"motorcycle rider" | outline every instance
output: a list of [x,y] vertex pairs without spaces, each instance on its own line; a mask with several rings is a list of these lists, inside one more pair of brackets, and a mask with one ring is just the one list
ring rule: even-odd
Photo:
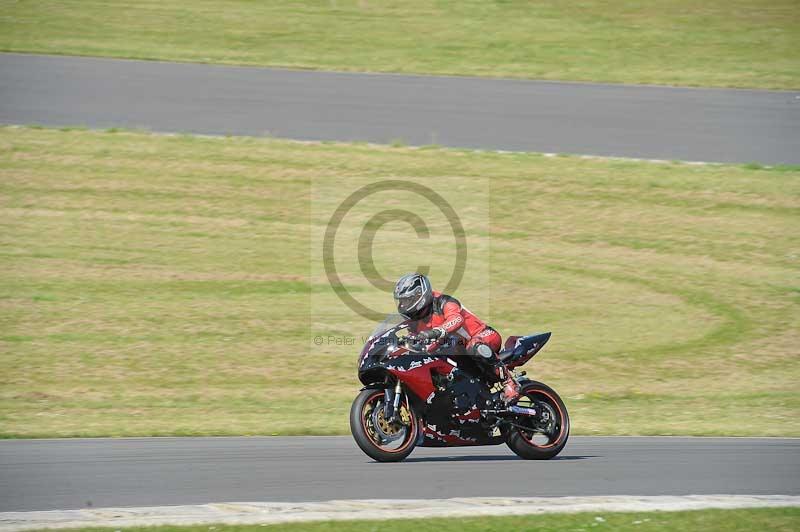
[[448,335],[453,334],[461,337],[466,343],[467,353],[477,359],[479,365],[490,377],[495,377],[501,381],[503,388],[503,398],[507,405],[519,397],[519,386],[508,369],[498,356],[501,345],[501,335],[464,307],[453,297],[433,290],[430,281],[425,275],[414,273],[405,275],[397,281],[394,291],[394,298],[397,303],[398,312],[405,317],[415,321],[411,328],[418,338],[429,341],[428,352],[433,352],[438,348]]

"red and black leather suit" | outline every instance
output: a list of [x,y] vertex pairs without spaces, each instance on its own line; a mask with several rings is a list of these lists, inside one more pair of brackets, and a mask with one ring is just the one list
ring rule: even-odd
[[[448,335],[458,336],[465,344],[468,353],[482,360],[490,366],[496,366],[499,362],[497,354],[501,346],[501,337],[499,333],[487,325],[473,313],[461,305],[459,301],[451,296],[433,291],[433,300],[430,312],[427,317],[416,321],[411,326],[411,332],[416,333],[431,329],[439,329],[441,332],[438,339],[431,343],[428,347],[428,353],[437,349]],[[488,353],[485,347],[481,348],[481,344],[490,348],[492,353]]]

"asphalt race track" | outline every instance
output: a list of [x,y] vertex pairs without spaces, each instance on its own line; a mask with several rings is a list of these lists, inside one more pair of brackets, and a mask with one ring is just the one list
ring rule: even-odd
[[458,147],[702,161],[800,164],[800,91],[771,91],[674,88],[447,77],[355,74],[72,57],[0,54],[0,123],[143,128],[156,131],[213,134],[269,135],[304,140],[336,140],[387,143],[397,140],[413,145],[435,144]]
[[404,463],[378,464],[362,454],[350,437],[243,437],[235,438],[174,438],[15,440],[0,441],[0,512],[99,507],[144,506],[260,501],[320,501],[338,499],[415,499],[487,496],[654,495],[719,494],[800,495],[800,439],[704,438],[662,437],[573,437],[557,459],[545,462],[520,460],[505,446],[452,449],[417,448]]

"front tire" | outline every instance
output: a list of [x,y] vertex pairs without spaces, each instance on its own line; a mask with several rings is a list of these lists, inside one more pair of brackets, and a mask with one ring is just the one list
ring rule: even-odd
[[558,455],[567,443],[570,427],[568,412],[562,400],[554,390],[545,384],[534,381],[529,381],[521,385],[520,397],[516,404],[523,407],[531,407],[542,413],[537,419],[530,416],[519,416],[513,420],[518,426],[512,426],[506,443],[512,451],[523,459],[534,460],[545,460],[550,459]]
[[359,448],[370,457],[379,462],[396,462],[404,459],[414,450],[419,432],[419,421],[408,403],[401,405],[401,409],[408,418],[407,423],[400,425],[387,423],[382,414],[384,395],[384,390],[368,389],[360,392],[353,402],[350,413],[350,424],[351,432]]

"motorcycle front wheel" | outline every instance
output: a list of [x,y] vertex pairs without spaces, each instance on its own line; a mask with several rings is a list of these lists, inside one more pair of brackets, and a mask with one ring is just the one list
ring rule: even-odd
[[400,416],[401,422],[390,422],[384,418],[384,389],[368,389],[360,392],[353,402],[350,413],[350,424],[351,432],[357,444],[365,454],[379,462],[394,462],[403,460],[412,452],[415,446],[419,432],[419,422],[412,409],[406,404],[400,404]]
[[519,407],[533,408],[538,412],[538,416],[517,416],[514,420],[506,443],[511,450],[523,459],[536,460],[543,460],[550,459],[559,454],[566,444],[570,429],[570,423],[567,410],[562,400],[553,389],[542,383],[534,381],[529,381],[521,385],[520,396],[516,403]]

